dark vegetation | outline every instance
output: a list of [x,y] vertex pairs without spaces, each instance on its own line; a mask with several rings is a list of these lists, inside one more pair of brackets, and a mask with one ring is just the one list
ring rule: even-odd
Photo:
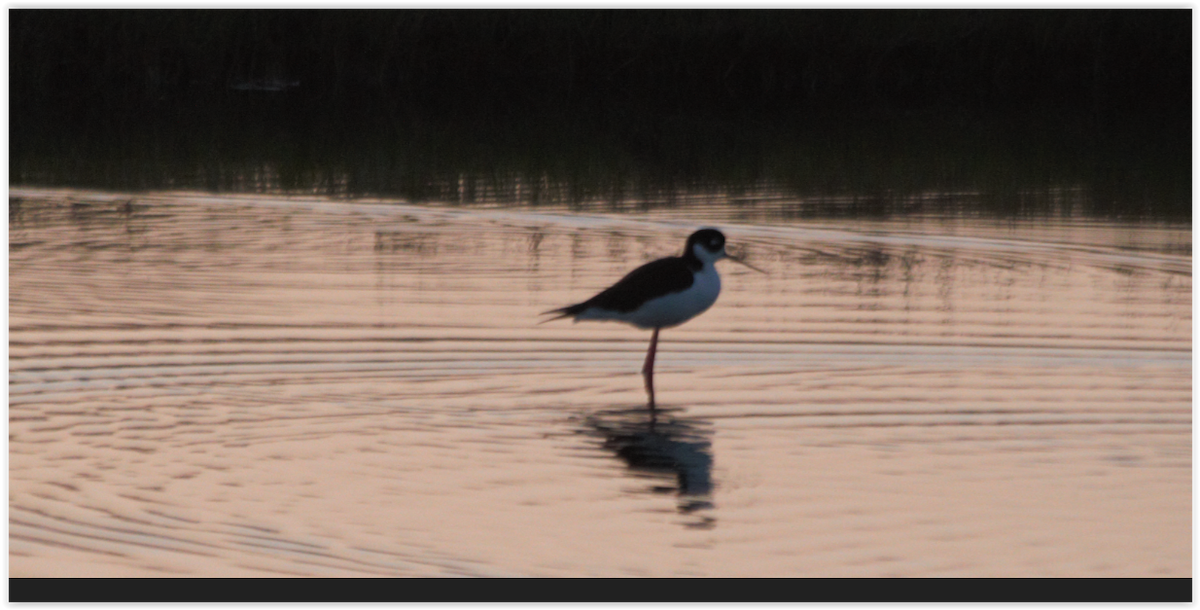
[[1191,14],[1186,10],[747,10],[628,11],[604,10],[10,10],[10,175],[13,183],[133,189],[195,188],[458,200],[467,175],[467,199],[605,201],[649,197],[682,186],[756,190],[766,185],[805,197],[853,196],[864,202],[854,213],[906,211],[919,193],[954,191],[981,193],[989,214],[1043,213],[1064,189],[1084,192],[1082,213],[1190,220]]

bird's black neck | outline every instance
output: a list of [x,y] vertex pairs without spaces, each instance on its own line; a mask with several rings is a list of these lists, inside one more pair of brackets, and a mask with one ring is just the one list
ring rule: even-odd
[[703,263],[696,255],[690,242],[680,258],[685,263],[689,270],[695,272],[703,268]]

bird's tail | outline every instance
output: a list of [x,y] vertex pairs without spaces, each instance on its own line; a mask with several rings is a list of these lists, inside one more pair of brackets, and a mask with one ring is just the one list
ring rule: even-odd
[[583,303],[569,306],[543,312],[538,315],[552,315],[552,317],[540,321],[539,324],[575,316],[584,310]]

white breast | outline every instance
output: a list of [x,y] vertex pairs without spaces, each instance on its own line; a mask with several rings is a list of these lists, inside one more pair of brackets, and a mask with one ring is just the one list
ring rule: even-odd
[[712,262],[706,262],[700,272],[696,273],[693,285],[683,291],[656,298],[646,302],[636,311],[623,316],[623,320],[642,328],[665,328],[679,325],[704,312],[714,304],[719,295],[721,287],[720,278]]

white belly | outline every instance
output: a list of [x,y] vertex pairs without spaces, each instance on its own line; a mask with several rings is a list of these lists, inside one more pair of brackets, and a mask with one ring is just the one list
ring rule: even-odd
[[693,284],[686,290],[650,300],[633,312],[619,313],[600,311],[590,311],[580,315],[577,319],[620,320],[642,328],[665,328],[679,325],[704,312],[714,304],[720,292],[720,279],[713,265],[708,263],[701,272],[696,274]]

